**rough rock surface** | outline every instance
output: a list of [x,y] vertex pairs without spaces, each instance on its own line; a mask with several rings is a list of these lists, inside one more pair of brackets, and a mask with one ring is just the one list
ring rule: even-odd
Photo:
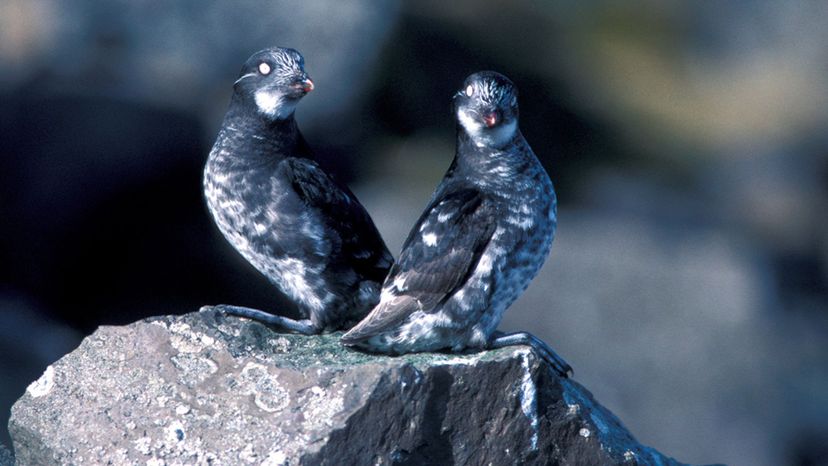
[[278,334],[257,323],[209,312],[146,319],[124,327],[102,327],[82,342],[79,348],[49,367],[14,406],[9,426],[18,464],[245,464],[284,465],[313,464],[603,464],[679,464],[674,460],[638,443],[614,415],[594,401],[592,395],[575,381],[557,377],[526,346],[468,355],[427,354],[392,357],[366,355],[339,346],[336,334],[317,337]]

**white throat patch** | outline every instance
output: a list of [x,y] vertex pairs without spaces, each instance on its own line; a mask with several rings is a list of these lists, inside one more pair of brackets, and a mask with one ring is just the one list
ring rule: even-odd
[[513,120],[505,124],[499,125],[498,127],[491,129],[484,128],[484,124],[462,109],[457,111],[457,117],[464,129],[468,132],[475,144],[479,147],[487,146],[500,147],[504,145],[511,140],[514,135],[517,128],[517,122]]
[[282,94],[274,91],[260,90],[254,94],[255,102],[260,112],[277,119],[284,119],[290,116],[295,110],[297,101],[289,101],[284,99]]

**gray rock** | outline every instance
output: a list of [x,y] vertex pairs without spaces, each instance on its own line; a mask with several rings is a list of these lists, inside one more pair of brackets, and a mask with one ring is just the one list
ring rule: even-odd
[[10,466],[14,465],[14,457],[12,453],[6,447],[6,446],[0,443],[0,466]]
[[613,414],[597,403],[588,391],[572,379],[560,379],[525,346],[467,355],[426,354],[391,357],[366,355],[340,347],[337,334],[317,337],[278,334],[254,322],[206,312],[146,319],[124,327],[102,327],[82,342],[79,348],[49,367],[13,407],[10,428],[18,464],[267,464],[679,464],[672,459],[638,443]]

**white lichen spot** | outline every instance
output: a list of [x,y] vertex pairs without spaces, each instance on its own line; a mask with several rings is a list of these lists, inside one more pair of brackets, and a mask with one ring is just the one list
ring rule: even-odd
[[281,451],[276,451],[268,454],[264,461],[261,464],[261,466],[284,466],[288,464],[287,457],[285,453]]
[[169,327],[170,330],[175,333],[181,333],[188,332],[190,329],[190,325],[186,323],[180,322],[173,322]]
[[473,356],[460,356],[443,359],[434,361],[434,364],[439,366],[456,365],[462,365],[473,366],[480,362],[480,355],[475,355]]
[[218,371],[218,366],[215,362],[208,358],[199,356],[191,353],[183,352],[170,358],[171,362],[180,372],[180,378],[182,382],[190,386],[196,385],[204,381]]
[[268,345],[272,346],[277,352],[284,353],[288,351],[290,347],[290,341],[284,337],[274,338],[268,339]]
[[532,449],[537,451],[537,446],[539,434],[539,422],[537,410],[537,393],[535,383],[533,379],[529,363],[529,351],[523,351],[521,364],[524,370],[521,382],[520,398],[521,400],[521,409],[529,421],[533,431],[532,438]]
[[589,429],[585,428],[581,428],[579,431],[579,435],[583,436],[581,437],[587,438],[589,437],[591,433]]
[[170,339],[170,343],[173,348],[180,352],[187,353],[195,353],[200,352],[205,346],[214,344],[214,339],[200,332],[193,331],[187,323],[176,322],[169,325],[169,329],[171,333]]
[[152,459],[146,461],[146,466],[166,466],[166,461],[160,458],[152,458]]
[[432,233],[428,233],[422,235],[423,240],[426,245],[431,247],[436,246],[437,242],[437,238],[436,234]]
[[303,426],[306,431],[329,427],[333,426],[333,418],[343,410],[344,404],[344,398],[341,391],[337,394],[332,390],[326,390],[318,386],[314,386],[307,391],[303,403],[305,407],[303,412],[304,418]]
[[137,439],[133,441],[136,451],[144,455],[149,455],[151,452],[151,438],[146,436]]
[[53,367],[51,365],[46,368],[44,373],[34,382],[29,385],[26,391],[31,397],[36,398],[46,395],[50,392],[54,385],[54,376],[55,372]]
[[237,326],[238,325],[219,324],[217,328],[223,334],[232,337],[238,337],[241,333],[241,327]]
[[185,415],[189,413],[191,409],[189,405],[182,405],[184,404],[177,406],[175,410],[176,414],[181,415]]
[[165,436],[167,444],[171,445],[184,440],[185,438],[185,429],[183,424],[179,421],[172,421],[170,425],[166,427],[165,432]]
[[245,463],[252,464],[257,459],[257,455],[254,450],[253,445],[248,443],[239,453],[239,459]]
[[254,404],[265,412],[271,412],[280,411],[287,407],[289,403],[288,391],[279,384],[276,376],[272,375],[268,372],[267,367],[261,364],[250,362],[242,369],[241,376],[241,393],[247,395],[253,395],[254,399]]
[[158,320],[150,322],[150,325],[154,325],[159,326],[166,329],[167,327],[167,326],[166,322]]
[[572,416],[577,415],[580,411],[580,406],[576,404],[568,404],[567,407],[567,414],[568,416]]

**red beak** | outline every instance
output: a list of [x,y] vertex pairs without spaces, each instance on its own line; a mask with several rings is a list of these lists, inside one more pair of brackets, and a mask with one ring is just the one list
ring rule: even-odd
[[315,86],[313,82],[310,78],[306,78],[306,79],[302,81],[302,89],[307,93],[313,90]]
[[484,115],[483,116],[483,120],[485,124],[488,128],[491,128],[497,124],[498,120],[498,116],[497,112],[490,112]]

